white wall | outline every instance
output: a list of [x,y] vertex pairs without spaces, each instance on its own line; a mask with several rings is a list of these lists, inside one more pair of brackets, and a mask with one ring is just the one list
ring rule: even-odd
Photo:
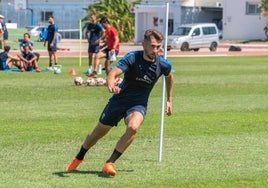
[[[165,24],[166,18],[166,4],[161,4],[163,5],[139,5],[135,6],[135,36],[134,43],[140,43],[143,39],[144,32],[148,29],[156,29],[165,34],[165,30],[166,22]],[[180,4],[169,3],[169,19],[173,19],[174,17],[174,21],[173,23],[175,28],[179,26],[180,24],[181,12],[181,8]],[[154,19],[157,18],[158,20],[155,25]]]
[[261,19],[260,20],[259,15],[246,15],[246,2],[260,2],[260,0],[249,0],[251,1],[245,0],[225,0],[224,4],[223,13],[223,39],[242,40],[264,39],[266,38],[266,37],[263,29],[266,24],[266,22],[267,18],[263,18]]

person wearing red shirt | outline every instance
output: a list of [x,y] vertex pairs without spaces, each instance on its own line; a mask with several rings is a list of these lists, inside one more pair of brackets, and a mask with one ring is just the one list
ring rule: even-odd
[[111,25],[109,21],[106,17],[102,17],[100,21],[100,22],[105,30],[105,36],[104,34],[105,39],[104,40],[106,44],[106,48],[105,48],[101,51],[100,51],[96,54],[95,59],[94,66],[92,74],[88,75],[89,77],[93,77],[93,78],[97,77],[97,71],[102,58],[106,58],[105,65],[105,69],[107,76],[110,71],[110,64],[114,61],[115,61],[120,49],[119,38],[118,32],[116,28]]

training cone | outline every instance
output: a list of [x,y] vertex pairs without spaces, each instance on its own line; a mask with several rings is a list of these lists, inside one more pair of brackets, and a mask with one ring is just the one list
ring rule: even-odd
[[77,74],[75,69],[71,69],[69,72],[69,75],[76,75]]

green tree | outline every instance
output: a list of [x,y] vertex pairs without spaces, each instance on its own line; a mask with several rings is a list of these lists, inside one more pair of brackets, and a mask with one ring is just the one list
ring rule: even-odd
[[[134,39],[134,15],[132,11],[131,12],[131,8],[133,4],[129,4],[127,0],[100,0],[99,3],[93,4],[89,6],[89,7],[85,9],[87,11],[88,15],[84,18],[83,17],[83,21],[88,21],[90,13],[95,13],[99,16],[97,17],[100,18],[104,16],[108,18],[110,23],[118,30],[119,36],[121,42],[128,42]],[[85,26],[86,28],[86,23]]]
[[[261,0],[260,4],[259,5],[260,10],[261,8],[260,18],[262,17],[266,17],[268,14],[268,0]],[[268,26],[266,23],[266,26],[264,28],[265,34],[267,38],[268,41]]]
[[268,14],[268,0],[261,0],[259,7],[260,7],[261,11],[261,16],[267,16]]

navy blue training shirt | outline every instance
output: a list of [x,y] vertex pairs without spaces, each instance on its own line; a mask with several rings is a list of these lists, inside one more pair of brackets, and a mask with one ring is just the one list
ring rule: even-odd
[[118,100],[119,103],[123,103],[126,105],[143,105],[147,108],[148,99],[151,91],[153,87],[157,81],[160,76],[163,75],[167,76],[170,72],[172,67],[170,62],[161,56],[156,56],[155,62],[149,62],[143,59],[143,51],[132,51],[127,54],[121,59],[117,62],[116,66],[124,72],[124,78],[122,82],[119,87],[121,88],[121,92],[118,94],[114,94],[110,100]]

